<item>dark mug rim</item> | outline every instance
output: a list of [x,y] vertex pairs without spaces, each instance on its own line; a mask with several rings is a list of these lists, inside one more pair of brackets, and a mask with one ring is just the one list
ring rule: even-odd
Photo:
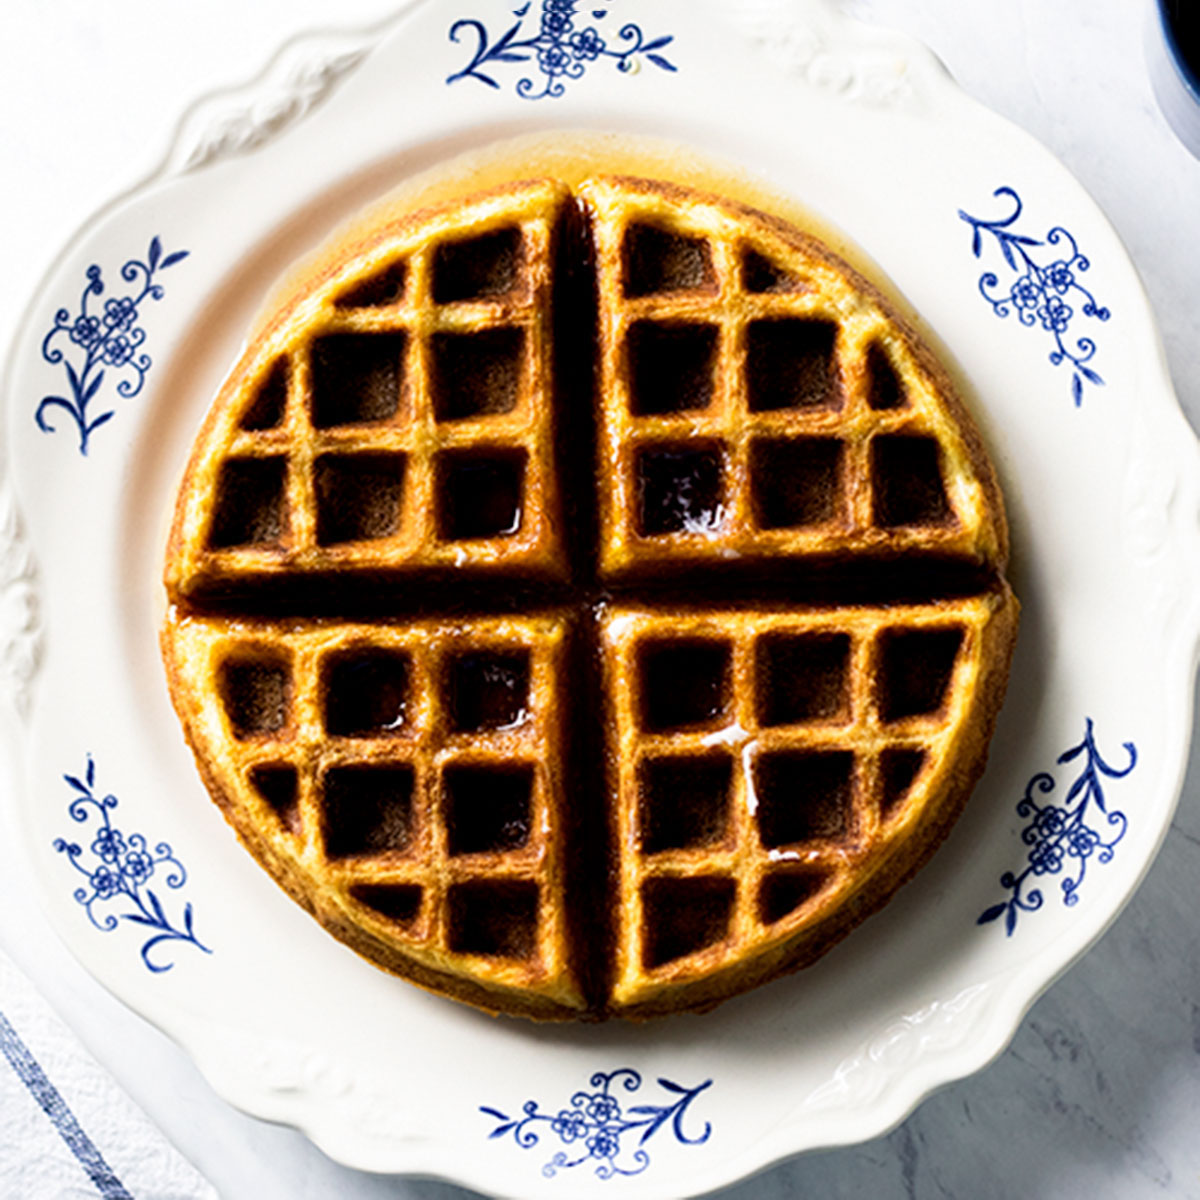
[[1200,105],[1200,71],[1193,69],[1185,57],[1176,35],[1175,26],[1167,10],[1169,0],[1156,0],[1156,4],[1162,36],[1170,58],[1184,85],[1190,92],[1194,101]]

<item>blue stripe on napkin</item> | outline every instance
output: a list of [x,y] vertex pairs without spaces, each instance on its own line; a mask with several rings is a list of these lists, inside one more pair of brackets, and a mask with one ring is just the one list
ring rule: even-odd
[[82,1128],[62,1097],[4,1014],[0,1010],[0,1048],[15,1072],[33,1096],[90,1178],[103,1200],[134,1200],[106,1162],[101,1153]]

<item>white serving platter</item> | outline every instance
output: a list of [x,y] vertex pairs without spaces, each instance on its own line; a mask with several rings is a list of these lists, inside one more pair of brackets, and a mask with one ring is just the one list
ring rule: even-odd
[[[48,272],[18,329],[3,379],[8,467],[0,525],[0,664],[18,681],[28,714],[26,793],[9,796],[46,913],[66,944],[106,987],[185,1046],[218,1092],[249,1113],[299,1126],[335,1159],[363,1169],[439,1176],[498,1196],[702,1194],[803,1150],[868,1139],[896,1123],[933,1089],[978,1069],[1002,1051],[1029,1005],[1112,921],[1146,872],[1171,817],[1186,760],[1200,625],[1200,454],[1171,391],[1151,313],[1131,262],[1104,216],[1063,167],[1033,140],[964,96],[923,47],[836,16],[821,0],[689,1],[410,3],[383,29],[293,41],[251,86],[201,101],[184,119],[160,168],[86,222]],[[629,1026],[547,1027],[485,1017],[380,973],[329,938],[281,893],[238,845],[200,784],[172,712],[159,660],[160,562],[175,485],[200,418],[264,298],[288,266],[378,195],[465,153],[486,154],[511,139],[610,133],[677,146],[793,200],[842,231],[876,263],[953,361],[1002,475],[1013,533],[1013,581],[1025,608],[1013,674],[986,775],[947,845],[894,902],[815,967],[699,1016]]]

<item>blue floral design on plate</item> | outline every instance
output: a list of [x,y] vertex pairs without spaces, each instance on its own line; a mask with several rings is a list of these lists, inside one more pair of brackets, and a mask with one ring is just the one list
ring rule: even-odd
[[[57,432],[49,420],[53,409],[60,409],[68,414],[78,430],[80,453],[86,456],[91,434],[115,415],[112,409],[90,417],[87,409],[99,392],[108,370],[125,372],[116,389],[121,398],[131,398],[140,392],[152,363],[148,354],[137,354],[147,335],[137,324],[140,306],[147,300],[161,300],[165,289],[154,280],[157,273],[187,258],[190,252],[183,249],[163,256],[161,240],[157,235],[151,240],[145,262],[136,258],[126,261],[120,271],[121,278],[135,287],[132,294],[106,299],[102,311],[94,311],[93,299],[106,291],[99,264],[91,264],[86,271],[86,282],[76,314],[64,307],[56,312],[53,326],[42,340],[42,357],[53,366],[64,362],[71,398],[56,395],[43,397],[34,414],[37,425],[45,433]],[[66,347],[78,361],[70,361],[55,340],[65,333],[70,345]]]
[[[1125,837],[1128,821],[1123,812],[1108,809],[1101,781],[1102,775],[1115,780],[1127,776],[1137,764],[1136,748],[1132,742],[1124,743],[1129,762],[1122,770],[1112,767],[1103,759],[1095,745],[1092,720],[1087,717],[1084,740],[1061,754],[1057,760],[1060,765],[1086,754],[1081,772],[1070,787],[1062,804],[1038,803],[1034,792],[1047,795],[1057,786],[1054,777],[1045,771],[1032,776],[1016,809],[1019,816],[1030,820],[1021,833],[1022,842],[1030,847],[1025,868],[1019,874],[1004,872],[999,883],[1010,892],[1009,898],[986,909],[977,919],[978,924],[989,923],[1004,915],[1007,936],[1013,935],[1020,912],[1036,912],[1045,902],[1041,888],[1024,889],[1031,876],[1059,875],[1069,867],[1068,877],[1061,880],[1064,905],[1074,906],[1090,860],[1105,864],[1113,860],[1116,845]],[[1089,807],[1093,803],[1106,820],[1089,820]]]
[[[664,71],[674,72],[678,69],[661,53],[674,39],[670,34],[647,40],[638,24],[626,23],[617,31],[615,42],[604,38],[593,24],[580,28],[577,23],[579,0],[542,0],[538,33],[527,35],[525,25],[533,0],[512,11],[517,21],[493,42],[483,21],[472,18],[457,19],[450,28],[448,38],[457,44],[466,34],[474,33],[476,49],[468,65],[447,77],[447,85],[470,77],[498,90],[501,85],[481,68],[495,64],[528,62],[535,59],[544,80],[539,91],[539,83],[527,76],[517,80],[516,93],[527,100],[563,96],[566,81],[581,78],[590,64],[606,58],[614,61],[618,70],[627,74],[637,70],[643,58]],[[590,9],[591,18],[600,23],[608,16],[607,8]]]
[[[641,1147],[663,1128],[668,1126],[680,1144],[697,1145],[707,1142],[712,1132],[711,1123],[706,1121],[702,1131],[692,1138],[686,1134],[682,1121],[695,1098],[713,1084],[711,1078],[690,1089],[659,1077],[657,1084],[675,1098],[664,1104],[640,1104],[623,1109],[613,1090],[617,1087],[631,1093],[641,1088],[642,1076],[630,1067],[612,1071],[592,1074],[590,1081],[591,1090],[579,1090],[570,1097],[569,1105],[553,1113],[542,1112],[534,1099],[524,1103],[521,1117],[511,1117],[493,1108],[481,1106],[480,1111],[500,1121],[488,1136],[493,1139],[512,1134],[517,1144],[527,1150],[539,1144],[538,1124],[545,1125],[571,1150],[558,1150],[542,1168],[542,1175],[552,1178],[558,1171],[593,1162],[596,1176],[606,1180],[619,1175],[638,1175],[650,1165],[649,1154]],[[630,1152],[623,1139],[636,1136],[636,1148]]]
[[[960,209],[957,215],[973,227],[972,251],[977,259],[982,256],[984,231],[993,236],[1008,267],[1017,277],[1005,293],[996,273],[989,271],[979,277],[978,289],[1001,319],[1015,311],[1022,326],[1039,326],[1054,337],[1055,347],[1048,355],[1053,365],[1073,364],[1072,394],[1076,408],[1082,404],[1084,381],[1101,387],[1105,380],[1088,364],[1096,352],[1096,343],[1088,336],[1079,337],[1072,346],[1067,335],[1078,304],[1081,315],[1103,322],[1110,320],[1110,309],[1098,305],[1093,295],[1079,280],[1090,268],[1090,262],[1079,250],[1075,238],[1062,226],[1051,227],[1043,242],[1010,229],[1020,216],[1024,206],[1016,190],[1006,186],[996,189],[993,196],[1011,198],[1014,210],[1007,216],[991,220],[977,218]],[[1051,262],[1039,264],[1032,252],[1042,246],[1050,249],[1037,257],[1053,257]]]
[[[143,962],[152,973],[169,971],[175,963],[155,961],[149,955],[159,944],[170,941],[185,942],[206,953],[212,953],[194,934],[192,904],[185,902],[180,928],[171,922],[157,894],[148,886],[159,868],[165,868],[164,883],[169,889],[179,889],[187,882],[187,872],[168,844],[160,841],[151,850],[145,837],[138,833],[127,835],[111,824],[110,813],[120,801],[112,794],[95,795],[95,765],[89,754],[84,780],[68,774],[62,777],[75,794],[67,810],[72,819],[82,824],[99,817],[89,849],[94,860],[90,866],[81,861],[85,852],[80,845],[59,837],[53,843],[54,850],[66,854],[75,868],[88,882],[74,891],[74,899],[84,907],[93,925],[105,933],[117,928],[121,919],[147,927],[153,933],[140,949]],[[97,913],[96,908],[115,902],[122,903],[128,911]]]

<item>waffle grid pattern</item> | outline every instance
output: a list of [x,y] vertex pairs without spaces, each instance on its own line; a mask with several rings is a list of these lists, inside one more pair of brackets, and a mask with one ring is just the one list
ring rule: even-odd
[[[651,564],[739,556],[838,554],[888,546],[891,551],[942,549],[983,559],[994,552],[995,538],[969,448],[943,410],[944,397],[885,315],[819,253],[800,254],[764,225],[747,232],[746,221],[718,205],[673,206],[659,188],[630,181],[594,181],[582,190],[592,207],[599,273],[601,346],[602,567],[615,574]],[[637,241],[657,235],[668,268],[674,256],[679,288],[668,269],[652,286],[638,279]],[[756,277],[773,262],[797,262],[801,269]],[[656,481],[647,460],[667,463]]]
[[[812,614],[707,613],[683,617],[645,611],[612,610],[603,624],[604,656],[618,739],[616,834],[621,853],[619,911],[630,914],[619,934],[614,1001],[634,1005],[662,981],[686,982],[819,918],[852,886],[860,861],[877,852],[886,826],[918,815],[944,761],[943,744],[960,724],[981,671],[982,628],[993,614],[987,600],[972,599],[933,606],[846,609]],[[923,656],[909,652],[907,665],[886,642],[889,635],[915,640],[925,632],[941,647],[923,694],[886,697],[885,689],[904,691],[904,680],[888,680]],[[723,676],[706,687],[693,675],[693,694],[712,701],[694,711],[657,712],[690,655],[708,657],[700,674]],[[801,656],[812,668],[803,679],[786,672]],[[656,672],[656,663],[674,648],[681,658]]]
[[[565,686],[566,621],[543,617],[400,625],[268,626],[229,632],[221,622],[191,617],[176,626],[174,655],[201,662],[212,703],[205,715],[205,739],[235,782],[236,802],[253,826],[293,843],[285,851],[332,884],[334,897],[369,926],[385,930],[435,967],[461,955],[472,956],[474,972],[504,984],[569,996],[572,991],[563,922],[563,829],[551,816],[563,806],[561,728],[553,713]],[[292,787],[269,784],[294,771]]]
[[[385,966],[484,1007],[553,1017],[665,1011],[694,984],[769,957],[848,902],[898,844],[902,864],[922,859],[921,825],[980,763],[1000,691],[985,652],[1010,649],[1016,610],[999,575],[1006,553],[1003,513],[987,461],[956,403],[881,302],[817,246],[733,207],[637,180],[593,180],[575,189],[596,256],[595,446],[563,450],[555,424],[580,432],[572,387],[553,377],[562,325],[553,309],[562,245],[579,236],[565,185],[526,183],[379,230],[291,300],[261,333],[209,412],[180,493],[166,579],[173,607],[163,634],[173,697],[210,789],[259,860],[337,935]],[[982,595],[901,605],[774,608],[730,571],[730,560],[851,559],[876,552],[941,554],[994,572]],[[275,577],[287,589],[315,574],[368,587],[377,578],[410,585],[395,620],[240,618],[207,612],[208,588],[235,598]],[[648,609],[641,571],[661,580],[716,583],[707,611]],[[569,787],[607,807],[609,846],[584,846]],[[933,637],[910,661],[916,694],[891,664],[893,639]],[[602,744],[573,728],[578,711],[606,718]],[[578,504],[566,522],[559,488]]]
[[[221,424],[209,433],[209,444],[222,447],[221,460],[201,463],[182,525],[183,560],[177,577],[184,592],[213,575],[227,583],[268,574],[469,566],[552,575],[561,571],[558,485],[553,473],[553,395],[549,322],[552,246],[564,191],[549,184],[523,188],[503,204],[478,205],[414,239],[392,238],[375,249],[371,279],[396,281],[387,303],[358,307],[359,299],[375,299],[358,279],[333,278],[308,300],[300,313],[258,349],[255,362],[236,374],[234,388],[213,410]],[[459,244],[499,241],[492,278],[457,280],[451,251]]]

